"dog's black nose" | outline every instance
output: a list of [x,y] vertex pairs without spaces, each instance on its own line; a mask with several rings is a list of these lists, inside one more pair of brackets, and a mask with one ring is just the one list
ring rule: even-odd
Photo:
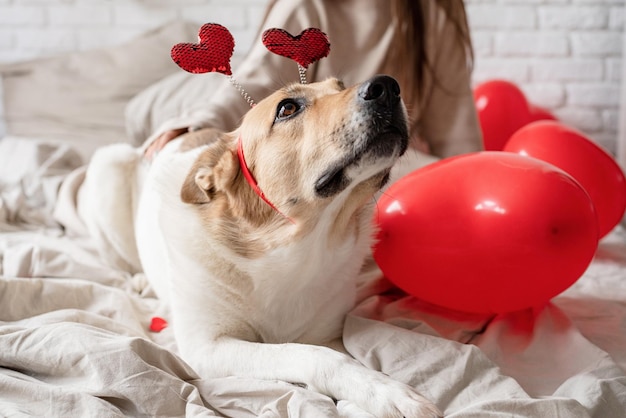
[[400,100],[400,88],[396,80],[390,76],[382,75],[377,75],[362,83],[358,92],[360,98],[366,102],[389,108],[397,104]]

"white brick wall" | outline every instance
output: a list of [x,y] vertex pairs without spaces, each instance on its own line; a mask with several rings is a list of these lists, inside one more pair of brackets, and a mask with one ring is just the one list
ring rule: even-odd
[[[476,54],[475,83],[494,78],[505,78],[517,83],[533,103],[550,109],[565,122],[581,129],[611,150],[615,151],[619,116],[624,22],[624,0],[466,0]],[[185,18],[202,23],[208,21],[220,22],[232,31],[237,42],[235,53],[239,57],[244,54],[256,36],[256,28],[262,16],[266,0],[0,0],[0,61],[13,61],[65,51],[78,51],[122,42],[145,30],[173,19]]]
[[266,0],[0,0],[0,61],[8,62],[67,51],[78,51],[122,42],[146,30],[175,19],[186,19],[203,23],[210,21],[219,22],[230,28],[236,38],[237,43],[235,54],[239,56],[243,55],[251,43],[263,14]]
[[549,109],[563,121],[582,130],[610,150],[616,152],[619,118],[624,21],[624,0],[466,0],[468,15],[475,45],[476,58],[474,78],[476,83],[493,78],[505,78],[517,83],[525,92],[531,102]]

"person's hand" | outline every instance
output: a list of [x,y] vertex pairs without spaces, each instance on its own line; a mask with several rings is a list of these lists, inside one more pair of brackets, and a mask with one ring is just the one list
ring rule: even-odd
[[188,132],[189,128],[178,128],[180,129],[170,130],[165,132],[158,136],[148,147],[145,151],[144,157],[149,161],[150,161],[155,157],[158,152],[162,150],[167,143],[181,135]]

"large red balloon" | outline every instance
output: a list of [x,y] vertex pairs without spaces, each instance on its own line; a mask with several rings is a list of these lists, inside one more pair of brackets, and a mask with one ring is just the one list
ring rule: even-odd
[[610,154],[580,132],[570,127],[554,121],[542,121],[529,124],[516,132],[505,146],[504,151],[513,152],[537,158],[548,162],[564,170],[577,180],[589,194],[595,206],[599,227],[599,234],[601,238],[613,229],[621,220],[626,210],[626,179],[620,167]]
[[545,109],[530,104],[523,93],[514,83],[504,80],[491,80],[478,85],[474,90],[474,98],[483,135],[484,149],[489,150],[502,150],[505,144],[518,129],[533,121],[545,119],[557,119]]
[[374,256],[383,273],[396,285],[410,294],[436,305],[467,312],[490,313],[508,312],[543,304],[573,284],[585,271],[594,255],[598,241],[596,215],[588,195],[576,181],[563,171],[543,161],[503,152],[482,152],[447,159],[413,172],[392,185],[378,201],[376,217],[380,230]]

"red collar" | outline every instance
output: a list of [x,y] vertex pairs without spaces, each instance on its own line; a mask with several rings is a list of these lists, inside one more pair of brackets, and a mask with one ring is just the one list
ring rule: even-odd
[[237,149],[237,153],[242,173],[244,177],[255,193],[267,204],[273,209],[284,217],[292,223],[296,224],[292,219],[287,216],[280,211],[264,194],[253,175],[250,171],[245,160],[241,135],[238,139]]

